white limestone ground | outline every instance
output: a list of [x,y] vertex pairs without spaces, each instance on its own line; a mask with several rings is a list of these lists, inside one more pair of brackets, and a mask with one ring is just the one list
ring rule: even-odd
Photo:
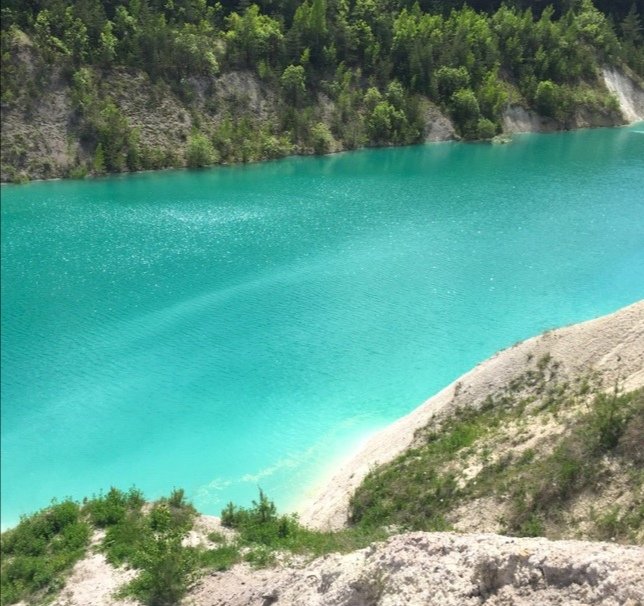
[[599,543],[504,537],[490,534],[419,533],[399,535],[348,555],[334,554],[318,559],[303,567],[253,571],[246,566],[236,566],[233,570],[206,577],[184,602],[186,606],[384,606],[531,606],[537,604],[544,606],[638,606],[644,602],[644,549]]
[[633,122],[644,120],[644,91],[641,86],[636,80],[625,73],[613,68],[604,68],[602,74],[605,84],[609,91],[615,95],[619,101],[620,107],[625,119],[629,122]]

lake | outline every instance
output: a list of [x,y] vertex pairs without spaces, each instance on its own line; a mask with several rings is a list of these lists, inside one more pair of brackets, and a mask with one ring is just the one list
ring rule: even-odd
[[361,151],[319,158],[293,158],[258,165],[141,174],[83,181],[43,182],[2,188],[2,526],[58,498],[91,496],[114,485],[125,489],[135,484],[151,499],[182,486],[201,512],[217,514],[230,499],[247,506],[260,485],[282,510],[296,507],[362,439],[401,416],[494,352],[546,329],[596,317],[644,297],[644,124],[623,128],[518,136],[508,145],[450,143]]

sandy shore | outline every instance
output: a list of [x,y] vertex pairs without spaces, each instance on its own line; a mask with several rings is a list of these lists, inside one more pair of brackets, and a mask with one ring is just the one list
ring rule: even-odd
[[644,385],[644,301],[640,301],[607,316],[548,332],[520,343],[495,355],[477,366],[421,405],[415,410],[367,440],[358,451],[335,472],[300,513],[301,521],[312,528],[325,529],[338,529],[346,524],[350,497],[371,468],[390,461],[410,446],[416,430],[427,425],[435,414],[443,414],[458,406],[478,406],[489,394],[502,387],[524,370],[528,359],[537,359],[549,353],[560,365],[561,376],[577,376],[587,370],[594,369],[601,372],[607,389],[612,389],[617,381],[622,389],[628,391]]

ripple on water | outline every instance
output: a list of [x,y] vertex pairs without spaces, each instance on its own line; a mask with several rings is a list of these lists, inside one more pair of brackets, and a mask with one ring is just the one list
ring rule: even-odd
[[296,502],[339,457],[370,432],[400,416],[492,352],[547,328],[606,313],[644,296],[644,140],[638,127],[515,138],[510,146],[440,145],[360,152],[316,159],[295,158],[259,166],[155,174],[82,182],[39,183],[2,189],[2,516],[5,524],[59,496],[80,497],[108,487],[137,485],[154,498],[179,485],[208,513],[216,513],[230,499],[248,503],[260,484],[282,507]]

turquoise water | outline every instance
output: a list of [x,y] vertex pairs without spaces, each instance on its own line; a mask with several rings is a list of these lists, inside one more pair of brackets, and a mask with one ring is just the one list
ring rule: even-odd
[[246,504],[261,485],[282,507],[292,507],[310,492],[314,483],[365,436],[402,415],[493,352],[543,330],[605,314],[644,296],[644,137],[641,124],[628,128],[518,137],[507,146],[444,144],[358,152],[322,158],[295,158],[263,165],[136,175],[81,182],[52,182],[2,187],[2,522],[6,525],[56,497],[89,495],[112,485],[137,485],[153,498],[181,485],[202,511],[216,514],[229,499]]

